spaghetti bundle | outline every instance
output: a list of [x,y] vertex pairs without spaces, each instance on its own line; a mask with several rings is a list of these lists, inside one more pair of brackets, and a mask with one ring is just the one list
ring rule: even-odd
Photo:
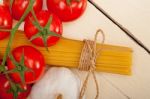
[[[14,48],[18,46],[25,45],[33,46],[35,47],[44,55],[46,63],[52,66],[62,66],[72,68],[77,68],[79,64],[79,60],[80,58],[81,52],[84,42],[80,41],[67,39],[65,38],[61,38],[59,42],[55,45],[48,48],[49,49],[49,53],[45,48],[42,47],[38,47],[29,42],[22,31],[17,31],[12,46],[12,48]],[[131,74],[132,56],[132,49],[128,48],[129,47],[115,46],[111,45],[103,44],[103,50],[101,51],[101,55],[97,57],[96,68],[97,71],[115,73],[129,75]],[[7,43],[9,38],[0,41],[0,57],[1,59],[4,54],[6,49]],[[97,44],[97,47],[100,47],[101,45],[102,44]]]

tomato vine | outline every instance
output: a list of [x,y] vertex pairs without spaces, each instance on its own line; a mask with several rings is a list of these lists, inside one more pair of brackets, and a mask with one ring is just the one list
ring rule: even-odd
[[[31,10],[35,1],[36,0],[30,0],[29,4],[26,10],[19,21],[12,29],[10,32],[10,36],[6,49],[6,51],[3,58],[2,62],[0,66],[0,72],[3,72],[6,76],[6,77],[8,80],[10,84],[10,88],[9,92],[13,93],[14,97],[14,99],[17,99],[18,93],[18,92],[22,92],[23,91],[20,85],[13,82],[10,78],[7,72],[9,72],[5,67],[6,60],[8,56],[9,52],[10,54],[11,47],[13,40],[13,39],[15,35],[15,33],[21,24],[24,20],[25,18]],[[10,5],[11,6],[12,6],[13,0],[11,0]],[[18,72],[22,73],[24,71],[22,70]],[[24,78],[21,80],[24,81]],[[4,31],[6,31],[5,29]]]

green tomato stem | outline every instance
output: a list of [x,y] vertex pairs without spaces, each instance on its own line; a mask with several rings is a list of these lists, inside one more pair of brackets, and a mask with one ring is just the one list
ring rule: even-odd
[[[6,48],[6,52],[5,52],[1,66],[4,66],[4,71],[3,71],[10,84],[11,88],[15,89],[16,90],[12,90],[13,96],[14,94],[14,99],[17,99],[18,94],[19,90],[17,90],[21,88],[17,86],[19,85],[16,84],[12,81],[7,73],[5,74],[5,72],[7,72],[6,68],[5,67],[5,63],[9,53],[11,49],[12,42],[16,32],[20,25],[24,20],[25,18],[31,10],[33,6],[35,0],[30,0],[29,4],[26,10],[23,15],[19,21],[15,26],[16,27],[12,28],[10,37]],[[11,8],[12,6],[13,0],[11,0]]]
[[15,0],[10,0],[10,10],[12,8],[13,2]]
[[7,45],[6,50],[6,54],[5,52],[3,59],[2,64],[4,67],[9,51],[10,53],[11,46],[15,33],[19,27],[22,22],[23,22],[25,18],[28,14],[32,8],[33,5],[35,0],[30,0],[30,2],[25,12],[19,21],[12,30],[11,33],[10,38]]

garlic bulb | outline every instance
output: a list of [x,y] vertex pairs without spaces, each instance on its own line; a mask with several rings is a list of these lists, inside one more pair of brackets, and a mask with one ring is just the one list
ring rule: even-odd
[[30,96],[31,99],[79,99],[80,87],[80,81],[78,77],[72,73],[69,69],[61,67],[62,68],[55,67],[53,67],[49,69],[40,81],[39,81],[33,86]]

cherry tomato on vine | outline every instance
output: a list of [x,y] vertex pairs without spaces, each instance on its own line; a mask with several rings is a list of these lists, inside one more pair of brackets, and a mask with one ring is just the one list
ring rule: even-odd
[[[0,75],[0,99],[13,99],[13,94],[12,93],[8,93],[8,92],[10,88],[10,84],[6,77],[4,76],[6,75]],[[29,94],[31,90],[31,85],[21,85],[22,89],[26,90],[24,91],[26,92],[19,92],[18,94],[18,98],[16,99],[26,99]]]
[[[58,37],[58,35],[62,35],[62,23],[58,17],[52,13],[51,13],[46,10],[41,10],[40,12],[36,14],[37,20],[40,26],[33,25],[33,20],[35,23],[34,17],[28,18],[25,22],[24,28],[25,34],[27,37],[27,38],[31,40],[34,45],[35,43],[35,45],[44,47],[46,42],[47,47],[48,46],[51,46],[55,44],[56,44],[60,37]],[[39,27],[41,28],[38,28]],[[32,39],[33,38],[35,39]]]
[[[12,6],[12,15],[14,19],[19,20],[20,20],[20,19],[24,13],[28,5],[30,0],[14,0]],[[35,0],[33,7],[34,11],[37,12],[41,10],[42,9],[43,1],[44,0]],[[30,12],[29,14],[31,14]]]
[[0,5],[0,40],[1,40],[9,36],[10,32],[8,31],[3,31],[6,30],[10,30],[12,27],[12,17],[9,10],[6,6],[2,5]]
[[[23,72],[24,73],[24,77],[25,83],[29,84],[32,83],[36,82],[42,75],[44,73],[45,67],[45,63],[43,55],[36,49],[30,46],[22,46],[15,48],[12,52],[12,57],[9,56],[7,60],[7,64],[8,70],[12,70],[17,69],[17,71],[17,72],[10,73],[10,75],[15,82],[19,82],[19,84],[22,80],[22,76],[23,75],[19,74]],[[19,73],[18,71],[19,71],[21,72]],[[12,58],[13,56],[13,60]]]
[[86,8],[87,4],[87,0],[47,0],[47,6],[50,12],[52,12],[56,14],[61,20],[66,22],[67,21],[72,21],[78,18],[82,15]]

